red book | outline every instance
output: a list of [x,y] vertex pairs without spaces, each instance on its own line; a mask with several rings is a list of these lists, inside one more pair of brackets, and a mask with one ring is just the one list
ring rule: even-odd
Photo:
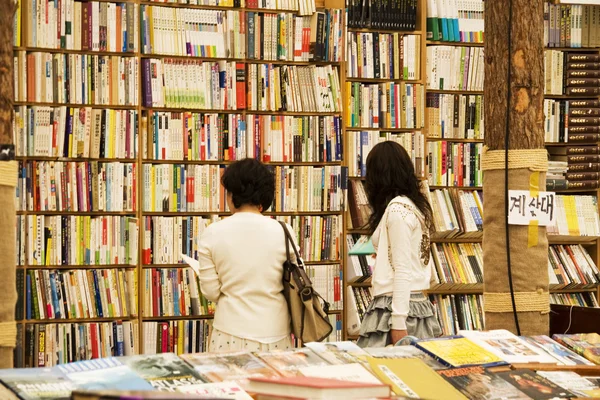
[[246,78],[245,63],[236,63],[236,89],[237,109],[246,109]]
[[316,399],[356,399],[374,397],[390,397],[390,387],[383,384],[377,384],[345,381],[311,377],[295,376],[293,377],[253,377],[249,379],[248,392],[255,393],[260,395],[281,396],[288,396],[292,394],[294,397]]

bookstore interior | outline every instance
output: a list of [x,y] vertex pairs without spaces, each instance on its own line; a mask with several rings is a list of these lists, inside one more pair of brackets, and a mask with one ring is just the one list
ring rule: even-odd
[[[16,257],[14,317],[0,323],[0,349],[9,347],[10,361],[0,359],[0,400],[23,399],[518,399],[600,398],[600,0],[503,0],[0,0],[4,21],[13,21],[12,44],[0,43],[0,74],[14,73],[13,85],[0,103],[0,121],[11,113],[10,145],[0,145],[0,164],[15,164],[15,177],[0,166],[0,187],[8,187],[16,221],[15,243],[0,244],[0,251]],[[270,236],[226,231],[244,223],[276,227],[289,250],[274,270],[236,270],[253,252],[226,246],[240,237],[253,244]],[[250,288],[274,277],[282,292],[267,294],[287,303],[292,334],[251,336],[276,324],[276,314],[253,319],[237,337],[230,331],[237,317],[217,312],[236,309],[241,316],[266,302]],[[427,290],[411,291],[397,255],[376,252],[377,243],[398,233],[396,218],[404,218],[402,241],[418,232],[419,252],[403,252],[432,270]],[[369,176],[367,167],[414,183],[420,202],[392,202],[395,178]],[[409,174],[368,156],[391,150],[411,160]],[[378,214],[376,188],[386,180],[389,191],[379,197],[393,212]],[[266,217],[255,221],[235,214],[249,204]],[[268,204],[264,204],[258,186],[272,188]],[[259,181],[265,170],[272,184]],[[378,235],[378,221],[388,234]]]

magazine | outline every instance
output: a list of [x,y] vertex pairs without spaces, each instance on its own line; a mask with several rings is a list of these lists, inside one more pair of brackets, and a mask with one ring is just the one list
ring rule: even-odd
[[71,392],[75,389],[75,385],[57,370],[50,368],[25,368],[21,369],[12,369],[0,370],[0,381],[9,389],[24,400],[45,399],[66,400],[70,399]]
[[533,371],[525,369],[499,372],[496,374],[533,399],[540,400],[558,399],[576,397],[576,395],[548,380],[542,376],[537,374]]
[[498,376],[490,373],[482,367],[478,366],[472,367],[458,368],[438,371],[438,374],[445,378],[451,384],[469,399],[476,400],[526,400],[530,398],[519,390]]
[[256,353],[256,356],[263,360],[267,364],[278,372],[283,376],[297,376],[302,374],[298,370],[303,367],[329,365],[329,363],[308,348],[300,348],[299,349],[272,351],[274,352],[266,352]]
[[123,358],[118,359],[113,357],[90,360],[58,365],[56,368],[66,376],[78,389],[91,390],[152,390],[153,386],[139,376],[126,365],[122,363]]
[[571,371],[538,371],[537,374],[545,378],[559,386],[581,397],[591,397],[596,398],[600,397],[600,388],[590,381]]
[[524,336],[520,338],[529,343],[542,349],[555,358],[563,365],[595,365],[588,360],[565,347],[549,337],[544,335],[530,337]]
[[245,383],[248,378],[253,377],[258,377],[279,376],[279,374],[260,359],[248,352],[244,351],[237,351],[235,352],[185,354],[180,357],[190,364],[194,369],[211,382],[233,381],[239,383]]
[[424,362],[431,368],[434,370],[445,369],[444,365],[443,365],[428,354],[419,349],[414,346],[408,345],[410,346],[399,346],[376,348],[365,348],[364,350],[371,356],[377,358],[391,359],[412,358],[416,358],[420,359]]

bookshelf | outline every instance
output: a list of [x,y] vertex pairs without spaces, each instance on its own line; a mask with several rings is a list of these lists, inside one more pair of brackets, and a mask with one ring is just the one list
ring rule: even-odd
[[[214,306],[201,297],[195,276],[181,263],[179,252],[191,254],[204,226],[228,214],[219,177],[225,167],[238,158],[254,157],[268,164],[287,187],[301,189],[291,201],[281,186],[269,216],[287,221],[295,228],[308,269],[320,291],[333,305],[329,316],[336,330],[331,339],[343,339],[343,311],[341,280],[344,189],[339,176],[344,176],[341,69],[343,58],[344,4],[333,0],[316,0],[317,15],[308,1],[200,1],[190,4],[136,0],[79,2],[47,3],[41,10],[22,0],[15,26],[15,141],[22,173],[17,195],[19,244],[17,321],[19,332],[16,362],[22,365],[43,366],[49,353],[65,349],[58,337],[64,337],[68,344],[94,357],[110,355],[109,343],[119,344],[121,352],[204,351]],[[25,312],[33,309],[31,283],[44,280],[55,275],[37,294],[37,313]],[[56,297],[74,302],[71,318],[49,318],[64,308]],[[128,307],[121,315],[113,310],[113,302],[122,299]],[[102,313],[90,313],[86,305],[105,306]],[[182,334],[190,337],[189,347],[182,348]],[[50,232],[58,243],[47,244]],[[113,229],[104,221],[116,221]]]

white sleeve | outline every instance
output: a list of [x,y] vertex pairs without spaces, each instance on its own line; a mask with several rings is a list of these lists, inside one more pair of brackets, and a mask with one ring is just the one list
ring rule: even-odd
[[221,294],[221,284],[212,256],[208,240],[210,236],[207,229],[203,234],[199,243],[198,253],[199,269],[200,292],[210,301],[217,302]]
[[388,241],[390,248],[390,264],[394,274],[393,288],[392,313],[391,323],[392,329],[399,330],[406,330],[406,321],[409,311],[411,272],[410,262],[413,258],[412,253],[417,250],[411,242],[411,236],[416,218],[413,214],[405,211],[401,205],[397,208],[391,209],[388,212],[387,228],[388,232]]

